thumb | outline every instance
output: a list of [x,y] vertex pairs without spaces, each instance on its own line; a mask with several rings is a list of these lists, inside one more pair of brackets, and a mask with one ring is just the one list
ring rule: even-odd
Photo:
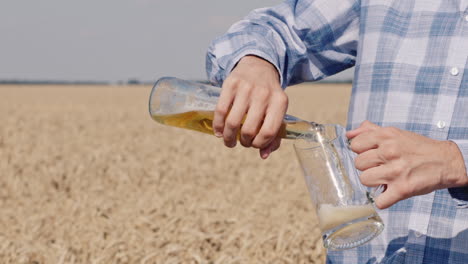
[[362,133],[374,130],[378,128],[379,128],[379,126],[371,122],[366,120],[367,121],[362,122],[360,126],[357,128],[353,130],[346,132],[346,135],[348,139],[351,139]]

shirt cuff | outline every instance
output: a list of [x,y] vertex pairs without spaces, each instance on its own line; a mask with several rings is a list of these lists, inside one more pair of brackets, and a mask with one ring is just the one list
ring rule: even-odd
[[225,80],[227,77],[232,71],[239,61],[244,57],[248,55],[253,55],[258,57],[267,61],[275,67],[279,76],[280,83],[282,88],[285,89],[287,85],[288,84],[284,84],[283,76],[277,62],[271,56],[264,52],[260,50],[258,50],[246,48],[245,50],[242,50],[235,55],[232,60],[229,61],[225,70],[225,75],[223,79]]
[[[463,186],[461,187],[453,188],[449,188],[448,191],[455,202],[457,206],[457,208],[468,208],[468,186]],[[468,140],[450,140],[453,142],[457,145],[463,157],[465,165],[465,169],[467,169],[468,170]],[[468,176],[468,171],[467,173]]]
[[264,33],[260,32],[260,29],[252,28],[249,32],[238,33],[234,32],[218,38],[213,41],[208,49],[206,69],[209,79],[219,85],[225,80],[240,60],[242,58],[247,55],[254,55],[259,57],[272,64],[277,70],[279,77],[281,86],[286,89],[287,83],[287,79],[283,74],[282,68],[283,69],[285,57],[285,50],[284,43],[274,43],[277,40],[266,37]]
[[[450,140],[453,142],[457,145],[462,155],[464,160],[465,167],[468,171],[468,140]],[[467,170],[467,174],[468,176],[468,172]]]

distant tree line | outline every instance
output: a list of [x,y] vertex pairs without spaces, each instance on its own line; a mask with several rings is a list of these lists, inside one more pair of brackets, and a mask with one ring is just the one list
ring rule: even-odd
[[[0,80],[0,85],[16,85],[20,84],[27,85],[153,85],[156,81],[144,81],[133,78],[126,81],[108,82],[110,81],[77,81],[55,80],[26,80],[8,79]],[[320,83],[352,83],[352,79],[326,79],[318,81]],[[211,83],[206,80],[192,80],[197,82],[210,85]]]
[[103,81],[92,81],[86,80],[82,81],[70,80],[32,80],[10,79],[0,79],[0,85],[143,85],[154,84],[154,81],[141,81],[137,79],[130,79],[127,81],[119,81],[115,82]]
[[54,80],[18,80],[12,79],[14,80],[10,80],[6,79],[8,80],[0,80],[0,84],[12,84],[10,85],[17,84],[26,84],[35,85],[33,84],[40,85],[48,84],[65,85],[108,85],[109,83],[110,82],[102,81],[74,81]]

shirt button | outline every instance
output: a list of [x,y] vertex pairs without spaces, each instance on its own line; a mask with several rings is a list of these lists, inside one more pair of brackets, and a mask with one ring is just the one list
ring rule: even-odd
[[445,128],[446,124],[444,121],[441,120],[437,122],[437,126],[440,130],[441,129]]
[[459,73],[459,71],[457,67],[452,67],[454,68],[451,68],[450,72],[453,76],[457,76]]
[[421,233],[417,231],[416,230],[414,234],[415,236],[416,237],[418,238],[422,236],[422,233]]

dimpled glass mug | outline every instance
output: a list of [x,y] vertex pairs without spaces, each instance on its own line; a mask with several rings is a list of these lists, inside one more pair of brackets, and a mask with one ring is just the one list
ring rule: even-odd
[[384,224],[374,208],[373,198],[382,188],[371,190],[362,185],[359,180],[359,174],[354,165],[354,154],[349,147],[344,128],[338,125],[321,125],[321,129],[317,133],[317,141],[304,137],[295,140],[294,147],[300,164],[302,168],[309,193],[316,210],[325,248],[332,250],[342,250],[357,247],[371,240],[381,233],[384,228]]

